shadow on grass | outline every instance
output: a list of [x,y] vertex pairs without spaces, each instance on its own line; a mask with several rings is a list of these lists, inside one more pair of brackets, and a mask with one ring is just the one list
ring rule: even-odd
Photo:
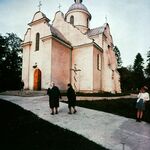
[[21,107],[9,102],[2,100],[0,100],[0,119],[1,117],[0,126],[0,149],[4,150],[8,150],[12,149],[17,150],[106,150],[106,149],[87,139],[82,136],[79,135],[68,130],[61,128],[46,121],[40,118],[29,111],[27,111],[22,108]]
[[[97,101],[99,100],[91,101],[77,101],[77,106],[88,108],[92,109],[106,112],[122,116],[129,118],[131,118],[135,119],[136,117],[136,107],[135,109],[136,101],[138,99],[125,99],[121,98],[123,99],[109,100],[101,100]],[[146,105],[146,111],[145,109],[144,114],[143,121],[149,122],[150,124],[150,102],[147,102]]]

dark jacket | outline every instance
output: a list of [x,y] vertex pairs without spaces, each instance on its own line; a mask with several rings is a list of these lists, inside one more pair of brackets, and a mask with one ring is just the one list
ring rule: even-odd
[[48,88],[47,93],[49,96],[49,100],[50,108],[57,107],[59,107],[59,98],[61,98],[61,94],[59,88],[55,86],[53,87],[51,88],[53,89]]
[[71,106],[75,106],[76,98],[76,94],[73,88],[71,87],[69,87],[67,91],[67,95],[69,107]]

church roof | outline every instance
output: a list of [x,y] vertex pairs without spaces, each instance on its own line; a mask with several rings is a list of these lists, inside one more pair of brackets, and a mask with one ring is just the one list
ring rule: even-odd
[[31,25],[30,26],[36,22],[44,19],[45,20],[48,22],[50,21],[43,12],[39,11],[37,11],[34,15],[32,21],[27,25]]
[[70,45],[70,43],[63,35],[63,34],[54,27],[51,25],[50,26],[49,24],[52,35],[61,40]]
[[81,3],[75,3],[73,4],[72,4],[68,11],[76,10],[77,9],[84,10],[88,12],[87,8],[86,7],[86,6]]
[[89,30],[87,33],[88,36],[91,37],[89,36],[94,36],[100,34],[102,34],[104,32],[105,26],[101,26],[101,27],[94,28]]

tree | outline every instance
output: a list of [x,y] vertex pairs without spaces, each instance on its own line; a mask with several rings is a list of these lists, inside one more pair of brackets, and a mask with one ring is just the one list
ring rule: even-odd
[[[150,88],[149,82],[150,83],[150,51],[148,51],[148,53],[147,53],[147,65],[145,69],[145,74],[146,74],[146,84]],[[149,85],[149,86],[148,85]]]
[[135,87],[134,88],[138,89],[142,87],[143,86],[145,81],[144,72],[144,65],[143,67],[144,63],[144,60],[139,52],[136,56],[135,60],[134,61],[133,69],[134,73],[134,79]]
[[147,62],[148,62],[146,67],[145,72],[147,76],[147,78],[150,78],[150,51],[148,51],[147,56]]
[[134,89],[134,79],[133,81],[134,77],[132,66],[127,66],[129,67],[122,67],[118,69],[118,70],[120,74],[120,78],[121,88],[123,92],[125,92],[130,91]]
[[122,65],[122,61],[120,52],[117,46],[116,45],[113,49],[113,50],[115,53],[117,60],[118,67],[121,67]]
[[1,49],[0,58],[0,90],[11,90],[18,89],[20,84],[21,78],[21,68],[22,64],[21,51],[22,53],[21,42],[22,42],[21,40],[16,34],[12,33],[7,33],[6,36],[1,36],[0,34],[0,51]]

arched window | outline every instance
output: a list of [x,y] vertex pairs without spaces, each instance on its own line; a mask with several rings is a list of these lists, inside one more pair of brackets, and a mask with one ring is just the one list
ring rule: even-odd
[[71,16],[70,18],[70,22],[73,26],[74,24],[74,16]]
[[35,47],[35,51],[38,51],[39,49],[40,36],[40,34],[38,33],[36,33],[36,40]]
[[102,61],[101,63],[102,59],[101,61],[101,55],[99,54],[97,54],[97,69],[100,70],[101,70],[101,65]]
[[89,19],[87,17],[87,28],[89,28]]

